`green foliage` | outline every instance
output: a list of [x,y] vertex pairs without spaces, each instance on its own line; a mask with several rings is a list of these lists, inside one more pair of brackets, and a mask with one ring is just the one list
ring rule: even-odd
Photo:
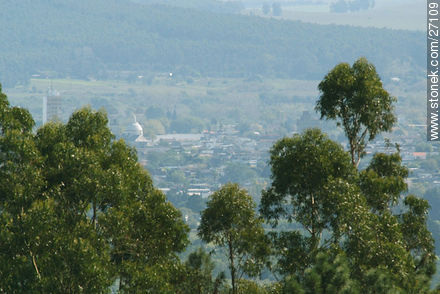
[[[429,282],[435,271],[435,259],[433,238],[427,228],[427,216],[429,205],[426,201],[411,195],[404,197],[405,211],[396,215],[396,207],[407,188],[405,181],[408,174],[407,168],[401,165],[401,158],[399,154],[375,154],[367,168],[359,172],[350,162],[349,155],[337,144],[329,140],[317,130],[307,130],[303,134],[278,141],[271,150],[272,186],[263,193],[260,211],[267,220],[275,226],[280,219],[291,221],[295,220],[304,227],[305,231],[296,231],[270,233],[277,262],[276,270],[284,275],[292,275],[291,279],[285,279],[285,287],[297,290],[301,288],[307,293],[321,293],[336,292],[356,293],[361,289],[369,289],[372,280],[376,279],[372,293],[385,293],[389,291],[415,293],[425,293],[429,291]],[[319,255],[318,252],[332,247],[336,253],[342,252],[345,257]],[[330,262],[337,268],[340,263],[340,269],[333,271]],[[347,285],[342,284],[337,281],[346,281]],[[320,235],[328,236],[325,240]]]
[[122,141],[113,141],[113,136],[108,128],[106,115],[102,112],[95,112],[88,108],[76,111],[65,125],[58,123],[49,123],[40,128],[36,134],[32,133],[33,120],[27,111],[9,106],[5,95],[1,94],[0,124],[2,131],[0,138],[0,224],[2,228],[0,235],[0,292],[13,293],[107,293],[115,278],[119,278],[121,291],[133,292],[140,289],[154,293],[174,293],[172,270],[180,265],[175,255],[186,247],[188,229],[181,219],[181,214],[165,200],[165,196],[154,188],[148,174],[137,162],[137,154]]
[[356,281],[352,280],[350,276],[350,270],[348,261],[344,254],[340,254],[336,255],[329,252],[321,252],[317,255],[315,264],[305,272],[304,278],[302,282],[305,293],[335,293],[348,293],[352,294],[360,292]]
[[296,273],[302,273],[313,263],[313,256],[311,253],[313,245],[310,238],[304,236],[298,231],[287,232],[286,230],[278,233],[274,232],[269,232],[268,235],[270,239],[273,253],[277,260],[275,271],[285,275]]
[[414,258],[416,270],[416,273],[426,275],[430,278],[435,272],[435,261],[436,259],[434,251],[434,242],[431,233],[427,228],[427,218],[429,206],[428,201],[417,197],[413,195],[409,195],[405,198],[404,203],[408,210],[399,216],[402,227],[402,231],[406,247],[412,254]]
[[225,277],[222,271],[214,280],[212,275],[215,265],[211,259],[210,254],[206,253],[201,247],[194,252],[189,255],[187,261],[185,262],[186,274],[186,278],[179,289],[183,290],[180,293],[196,294],[213,293],[219,293],[223,287]]
[[[354,175],[354,171],[347,153],[343,151],[342,147],[329,139],[317,129],[310,129],[299,135],[295,135],[291,138],[284,138],[275,143],[271,150],[272,184],[270,188],[263,192],[260,208],[262,215],[275,226],[279,218],[284,217],[290,221],[295,221],[301,224],[308,233],[308,236],[301,236],[294,233],[289,234],[294,238],[287,242],[288,238],[281,233],[279,242],[289,244],[288,248],[292,247],[307,249],[300,256],[309,255],[309,258],[300,259],[301,267],[289,261],[288,255],[282,254],[281,264],[288,264],[297,266],[297,270],[305,269],[313,259],[320,242],[323,231],[334,227],[337,198],[329,197],[329,184],[335,179],[345,179],[350,180]],[[336,241],[339,236],[335,235]]]
[[236,184],[229,183],[225,185],[219,190],[212,194],[206,208],[201,215],[201,222],[198,230],[198,234],[202,240],[209,243],[211,242],[217,246],[226,247],[226,255],[228,258],[232,282],[232,292],[235,294],[237,290],[236,281],[241,278],[243,274],[250,276],[258,276],[266,263],[269,253],[262,225],[262,219],[255,216],[255,204],[250,195]]
[[405,291],[398,285],[394,282],[392,277],[390,273],[386,269],[382,268],[378,268],[376,269],[372,269],[367,272],[366,277],[366,283],[363,288],[366,292],[364,293],[384,293],[382,294],[391,293],[389,294],[405,293]]
[[238,289],[237,293],[242,294],[266,294],[268,293],[265,288],[257,284],[256,282],[244,279],[240,279],[238,282]]
[[401,156],[397,153],[390,155],[388,155],[381,153],[376,153],[373,157],[368,167],[364,170],[360,172],[360,186],[365,196],[370,207],[374,210],[379,212],[387,209],[391,206],[397,204],[401,194],[407,190],[407,185],[404,181],[408,175],[408,168],[401,166]]
[[389,131],[396,122],[396,118],[393,113],[395,98],[391,96],[387,91],[383,89],[382,83],[373,64],[369,63],[366,58],[360,58],[351,66],[346,63],[341,63],[331,70],[320,83],[318,87],[321,94],[315,108],[320,114],[322,118],[337,120],[337,123],[343,127],[350,146],[350,153],[353,165],[357,166],[361,158],[365,153],[365,149],[367,142],[373,140],[379,133]]
[[[309,228],[312,224],[311,210],[323,210],[328,206],[323,204],[327,200],[323,189],[328,181],[333,178],[349,178],[354,175],[354,171],[349,162],[349,158],[340,145],[332,141],[318,129],[308,129],[301,135],[295,135],[291,138],[284,138],[275,143],[272,149],[270,162],[273,182],[271,188],[264,193],[261,206],[261,212],[267,219],[276,221],[278,217],[285,216],[299,221]],[[290,198],[293,211],[288,211],[284,203],[286,197]],[[320,223],[316,223],[321,231],[325,226],[325,220]]]

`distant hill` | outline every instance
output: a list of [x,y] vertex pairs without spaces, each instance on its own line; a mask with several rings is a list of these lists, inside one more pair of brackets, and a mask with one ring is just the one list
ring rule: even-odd
[[215,12],[220,13],[239,13],[245,8],[241,1],[234,0],[230,1],[212,0],[131,0],[132,2],[141,4],[150,5],[156,5],[158,4],[170,6],[177,7],[189,8],[198,10]]
[[184,75],[227,76],[269,76],[302,79],[320,79],[336,64],[342,61],[352,62],[360,56],[365,56],[376,65],[383,77],[397,76],[412,78],[423,76],[425,61],[425,41],[422,33],[416,32],[329,25],[325,26],[239,15],[215,13],[193,9],[154,5],[142,5],[126,0],[1,0],[0,8],[0,81],[8,86],[27,81],[32,74],[41,74],[53,77],[97,78],[102,79],[109,78],[113,72],[128,71],[141,73],[174,71]]

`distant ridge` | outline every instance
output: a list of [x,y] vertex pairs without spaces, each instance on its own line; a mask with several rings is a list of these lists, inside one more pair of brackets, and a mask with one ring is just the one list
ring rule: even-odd
[[422,33],[416,32],[331,25],[327,26],[230,14],[219,14],[192,9],[155,5],[140,5],[127,0],[25,0],[21,1],[3,0],[0,5],[0,81],[8,86],[27,81],[32,74],[44,73],[53,77],[97,78],[106,79],[111,71],[162,72],[171,71],[187,75],[242,77],[258,75],[302,79],[321,79],[325,73],[337,63],[344,61],[352,62],[360,56],[365,56],[377,66],[380,74],[387,77],[396,76],[414,79],[423,75],[425,60],[425,41]]

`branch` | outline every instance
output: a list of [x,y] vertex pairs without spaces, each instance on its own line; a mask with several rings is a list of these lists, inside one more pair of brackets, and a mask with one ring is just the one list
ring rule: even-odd
[[[354,166],[358,167],[359,164],[361,159],[361,155],[360,155],[362,151],[360,147],[363,143],[367,134],[368,130],[368,128],[365,128],[365,129],[362,133],[358,140],[356,142],[355,153],[356,151],[356,165]],[[364,147],[365,149],[366,145],[366,143]]]
[[36,259],[31,250],[29,250],[29,252],[32,258],[32,262],[35,270],[37,274],[39,280],[41,280],[41,275],[38,268],[36,261]]
[[244,274],[244,271],[242,270],[237,269],[237,272],[239,272],[239,276],[238,279],[241,280]]
[[309,227],[305,226],[304,227],[312,236],[313,234],[313,233],[311,229]]
[[25,240],[24,242],[29,251],[30,257],[31,255],[33,265],[39,280],[41,280],[41,275],[37,265],[35,255],[33,254],[31,248],[30,250],[30,246],[29,243]]
[[368,131],[368,127],[367,129],[366,127],[360,138],[358,142],[359,144],[364,140],[366,135]]

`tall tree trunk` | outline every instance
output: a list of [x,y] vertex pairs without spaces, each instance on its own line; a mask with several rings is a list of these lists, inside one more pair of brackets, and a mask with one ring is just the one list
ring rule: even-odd
[[350,152],[352,165],[357,169],[359,161],[359,157],[357,161],[356,158],[355,143],[351,141],[350,144]]
[[230,264],[231,278],[232,290],[232,294],[236,294],[236,283],[235,279],[236,271],[234,263],[234,258],[232,241],[230,237],[228,241],[229,253]]
[[316,252],[318,248],[319,244],[319,240],[320,241],[317,235],[316,222],[317,209],[316,208],[316,203],[313,195],[311,195],[311,206],[312,210],[311,221],[311,236],[313,244],[312,251],[312,252]]

